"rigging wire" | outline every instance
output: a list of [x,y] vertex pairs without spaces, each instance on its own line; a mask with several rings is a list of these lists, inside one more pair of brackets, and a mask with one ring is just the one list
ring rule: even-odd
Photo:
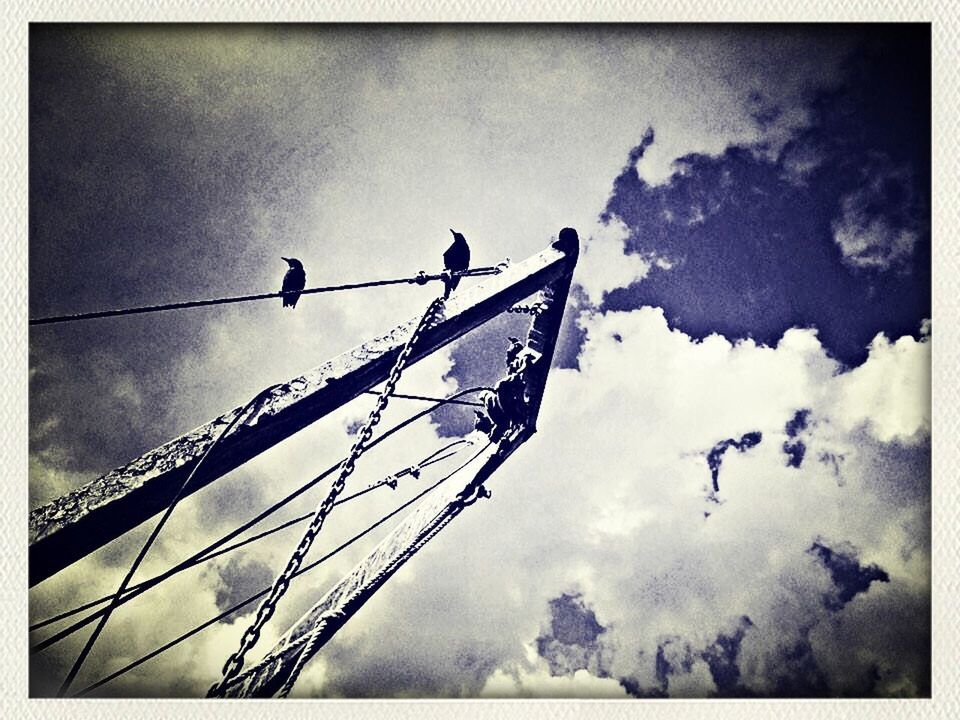
[[[75,697],[83,696],[104,685],[149,660],[179,644],[269,593],[272,588],[268,587],[234,605],[212,618],[198,625],[165,644],[79,691]],[[384,523],[428,494],[472,462],[489,447],[489,443],[452,471],[362,531],[320,558],[298,569],[291,577],[296,578],[312,570],[371,532]]]
[[[340,467],[339,461],[253,518],[170,569],[137,585],[127,588],[127,594],[118,602],[118,606],[131,600],[173,575],[190,566],[203,561],[205,555],[240,535],[292,501],[327,477]],[[476,386],[459,391],[444,399],[438,399],[432,406],[418,412],[386,431],[377,438],[371,440],[367,448],[371,449],[414,422],[428,415],[444,405],[453,402],[466,395],[491,389],[484,386]],[[105,611],[101,610],[93,613],[31,647],[30,653],[34,654],[43,650],[75,632],[101,616]],[[50,618],[31,627],[31,630],[38,629],[100,604],[101,599]],[[353,496],[349,496],[340,501],[345,502]],[[356,494],[369,491],[370,487]]]
[[462,277],[492,275],[499,274],[504,269],[505,263],[496,266],[486,267],[427,275],[422,271],[417,275],[412,277],[313,287],[299,291],[284,291],[207,299],[82,313],[69,314],[28,319],[30,326],[51,324],[164,311],[280,298],[288,295],[305,295],[401,284],[412,284],[423,285],[430,281],[442,280],[446,276],[458,276]]
[[[195,555],[155,577],[133,586],[128,587],[127,592],[132,593],[136,590],[138,595],[174,575],[279,532],[289,527],[300,523],[313,516],[312,512],[298,516],[243,540],[206,554]],[[106,595],[76,607],[30,626],[31,632],[72,616],[110,600],[114,596]],[[367,487],[337,501],[335,505],[346,503],[384,485],[389,485],[397,479],[412,473],[411,468],[406,468],[386,479],[373,483]],[[456,451],[440,455],[446,450],[465,441],[461,440],[449,444],[413,467],[424,468],[454,456]],[[97,614],[85,619],[85,623],[92,621]],[[121,604],[133,598],[125,596]],[[83,627],[79,624],[76,629]]]
[[373,428],[379,423],[412,352],[422,333],[430,327],[436,317],[443,312],[446,297],[436,297],[427,307],[396,359],[380,392],[375,406],[360,429],[352,446],[326,496],[316,509],[312,519],[282,571],[275,579],[269,595],[260,605],[253,621],[246,629],[241,637],[238,649],[230,655],[222,669],[222,677],[210,687],[206,697],[217,697],[242,668],[245,656],[256,644],[263,628],[275,612],[277,605],[292,581],[292,576],[300,567],[333,508],[334,502],[343,491],[348,477],[354,472],[356,462],[362,457],[373,434]]
[[[404,394],[395,393],[391,396],[394,398],[414,400],[438,402],[443,401],[443,399],[427,396]],[[444,404],[452,404],[465,406],[482,407],[484,403],[472,401],[450,400],[446,400]],[[367,394],[379,395],[379,391],[371,389],[363,392]]]
[[[464,498],[462,493],[467,491],[465,487],[452,503],[439,510],[425,526],[421,526],[421,532],[415,541],[408,540],[405,548],[397,554],[387,566],[383,566],[373,577],[365,577],[365,583],[384,582],[404,563],[416,553],[465,507],[474,503],[481,497],[490,498],[490,491],[483,489],[482,481],[472,499]],[[330,617],[321,617],[308,632],[304,642],[298,653],[293,667],[278,692],[278,697],[287,699],[303,669],[320,647],[322,632]],[[494,443],[489,437],[486,444],[466,463],[459,468],[460,469],[479,457]],[[453,506],[458,506],[459,510],[451,515],[449,511]],[[445,517],[447,521],[437,525],[433,524]],[[341,606],[339,613],[346,612],[346,606]]]
[[273,385],[260,391],[239,410],[209,446],[194,466],[169,503],[162,517],[156,525],[126,574],[108,606],[102,611],[100,620],[77,657],[58,691],[58,697],[65,697],[68,690],[101,633],[114,609],[120,604],[120,600],[130,581],[181,498],[198,470],[212,451],[226,434],[232,430],[243,416],[271,393],[278,385]]

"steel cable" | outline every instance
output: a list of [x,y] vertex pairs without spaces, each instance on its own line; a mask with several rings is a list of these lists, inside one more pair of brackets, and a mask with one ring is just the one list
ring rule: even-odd
[[[230,607],[216,616],[198,625],[158,648],[143,656],[96,682],[78,691],[77,696],[83,696],[190,638],[269,593],[271,588],[265,588],[259,592]],[[317,560],[303,566],[294,573],[293,577],[298,577],[310,571],[367,535],[381,525],[418,501],[452,477],[476,459],[483,448],[463,463],[431,485],[359,533],[344,542]]]
[[[341,465],[339,461],[247,522],[168,570],[135,586],[128,587],[126,593],[117,605],[121,605],[133,599],[173,575],[206,559],[205,555],[238,536],[289,503],[333,473]],[[449,398],[438,400],[434,405],[415,414],[391,428],[369,443],[366,449],[371,449],[414,422],[430,414],[439,408],[466,395],[489,390],[486,386],[477,386],[453,393]],[[106,611],[102,610],[94,613],[38,643],[30,649],[30,653],[34,654],[43,650],[82,628],[102,615]],[[41,628],[99,604],[112,596],[107,596],[52,617],[31,626],[30,631]],[[345,502],[362,493],[373,488],[369,488],[339,501]],[[224,550],[216,554],[223,554]]]
[[347,478],[352,474],[356,462],[366,450],[366,444],[372,439],[373,427],[380,421],[381,416],[421,333],[427,329],[444,306],[444,298],[435,298],[427,308],[397,357],[374,408],[364,425],[358,432],[354,443],[326,497],[316,509],[314,517],[280,575],[275,580],[269,595],[261,604],[253,621],[240,638],[240,646],[228,659],[223,668],[223,677],[208,690],[207,697],[217,697],[242,668],[245,655],[257,642],[262,629],[272,616],[279,601],[285,593],[296,571],[300,566],[332,509],[337,496],[343,491]]
[[287,295],[306,295],[399,284],[412,284],[423,285],[427,282],[441,280],[449,274],[463,277],[499,274],[505,265],[477,268],[476,269],[427,275],[423,272],[413,277],[314,287],[298,291],[283,291],[189,301],[71,314],[29,319],[28,324],[34,326],[110,317],[149,313],[181,309],[281,298]]
[[64,697],[114,610],[120,603],[121,597],[125,592],[130,581],[181,498],[198,470],[223,437],[232,430],[243,416],[271,393],[278,386],[274,385],[260,391],[239,410],[209,446],[194,466],[169,503],[163,515],[156,525],[133,562],[107,607],[102,611],[99,622],[89,637],[60,687],[58,691],[58,697]]

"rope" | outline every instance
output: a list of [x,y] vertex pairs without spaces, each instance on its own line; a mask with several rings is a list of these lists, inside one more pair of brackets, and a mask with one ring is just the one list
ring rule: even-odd
[[242,636],[239,649],[224,664],[222,680],[210,687],[207,697],[219,696],[230,680],[238,674],[243,665],[244,656],[256,643],[262,628],[274,613],[277,604],[285,592],[296,571],[300,566],[319,532],[337,497],[344,490],[346,479],[352,474],[356,462],[363,453],[367,442],[371,439],[374,426],[378,423],[392,393],[420,335],[429,325],[444,306],[443,298],[436,298],[428,307],[398,356],[374,408],[362,429],[358,432],[356,440],[327,496],[317,509],[314,517],[282,573],[276,579],[268,597],[261,605],[252,624],[247,629]]
[[[270,588],[265,588],[259,592],[250,596],[210,619],[198,625],[170,641],[78,692],[77,696],[83,696],[117,678],[153,658],[183,642],[229,616],[270,592]],[[307,573],[364,537],[401,512],[417,502],[448,480],[474,460],[475,455],[446,475],[359,533],[355,535],[322,557],[300,568],[292,577],[298,577]]]
[[111,602],[102,613],[100,621],[88,639],[60,687],[57,697],[64,697],[114,610],[120,603],[120,599],[126,590],[129,582],[175,508],[199,468],[224,436],[233,428],[245,413],[272,392],[278,386],[274,385],[261,391],[247,402],[225,427],[209,446],[192,469],[168,505],[165,512],[144,544],[112,598]]
[[414,277],[352,283],[337,285],[315,287],[298,291],[285,291],[189,301],[83,313],[61,315],[30,319],[28,324],[32,326],[147,313],[279,298],[288,295],[306,295],[399,284],[412,284],[423,285],[430,281],[440,280],[450,276],[479,276],[499,274],[506,265],[478,268],[467,270],[427,275],[422,271]]
[[[342,463],[337,463],[250,520],[167,571],[128,589],[127,594],[119,601],[118,606],[131,600],[173,575],[206,559],[205,554],[238,536],[289,503],[333,473]],[[368,445],[366,449],[371,449],[414,422],[430,414],[440,407],[462,396],[490,389],[485,387],[479,386],[460,391],[411,416],[388,430]],[[31,648],[30,653],[34,654],[41,651],[90,623],[105,612],[101,610],[62,630]],[[94,606],[109,598],[103,598],[49,619],[30,628],[32,630],[52,623]],[[345,502],[354,496],[349,496],[340,502]]]
[[327,617],[322,617],[319,622],[314,625],[302,650],[298,655],[294,666],[278,693],[278,698],[287,698],[298,678],[303,668],[316,652],[323,630],[327,624]]

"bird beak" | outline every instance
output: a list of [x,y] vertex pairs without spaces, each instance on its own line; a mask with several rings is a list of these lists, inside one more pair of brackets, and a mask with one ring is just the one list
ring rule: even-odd
[[452,229],[450,229],[450,232],[455,235],[455,231]]
[[289,259],[281,256],[281,259],[289,263]]

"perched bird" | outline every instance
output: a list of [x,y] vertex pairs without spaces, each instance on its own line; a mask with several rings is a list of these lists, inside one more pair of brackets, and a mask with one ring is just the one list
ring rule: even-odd
[[[452,271],[464,271],[469,268],[470,258],[470,249],[463,234],[450,229],[450,231],[453,235],[454,241],[450,247],[444,252],[443,257],[445,270]],[[458,276],[451,276],[449,280],[445,280],[445,286],[444,299],[449,298],[450,294],[458,285],[461,278]]]
[[284,276],[282,284],[281,292],[297,291],[282,295],[283,307],[288,307],[295,308],[300,295],[300,291],[304,290],[306,278],[304,269],[302,264],[298,259],[282,257],[288,264],[289,268]]

